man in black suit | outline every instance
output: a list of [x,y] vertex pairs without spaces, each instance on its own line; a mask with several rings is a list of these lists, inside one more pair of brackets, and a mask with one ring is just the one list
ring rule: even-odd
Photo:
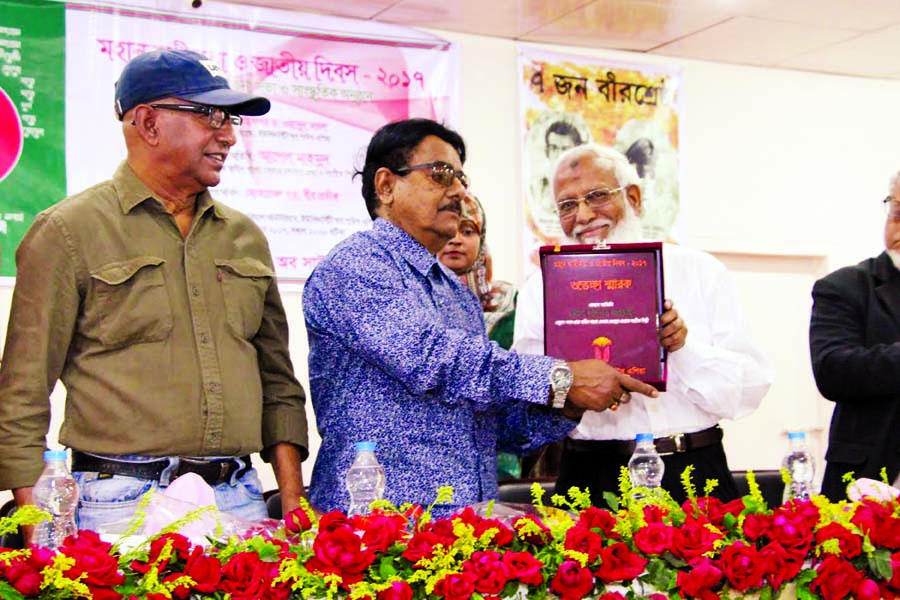
[[846,499],[846,484],[841,480],[844,474],[852,471],[855,477],[881,478],[881,468],[886,468],[888,482],[896,482],[900,473],[900,172],[891,179],[890,194],[883,202],[886,209],[885,236],[885,251],[854,266],[840,269],[817,281],[813,288],[813,304],[810,327],[810,347],[815,380],[822,395],[836,404],[831,423],[822,492],[833,501]]

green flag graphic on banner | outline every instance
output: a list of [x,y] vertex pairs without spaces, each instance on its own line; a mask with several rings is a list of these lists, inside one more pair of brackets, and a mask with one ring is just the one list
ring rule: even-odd
[[15,276],[15,249],[37,213],[62,199],[66,192],[64,121],[65,75],[65,4],[43,0],[0,0],[0,276]]

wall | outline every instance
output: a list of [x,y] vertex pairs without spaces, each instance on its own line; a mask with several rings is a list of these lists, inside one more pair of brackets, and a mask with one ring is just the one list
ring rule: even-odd
[[[829,422],[830,406],[816,393],[810,373],[806,337],[811,282],[821,274],[880,252],[882,220],[879,200],[886,195],[888,176],[899,167],[896,145],[900,130],[893,108],[900,105],[900,82],[860,79],[692,61],[654,60],[683,66],[682,172],[680,242],[716,253],[735,273],[752,333],[774,362],[779,377],[756,416],[726,425],[728,455],[734,468],[775,468],[786,444],[783,433],[789,427],[809,430],[821,461],[823,427]],[[486,209],[496,278],[521,283],[527,271],[520,258],[522,212],[517,105],[516,44],[508,40],[436,31],[462,47],[462,120],[460,127],[471,153],[466,168]],[[299,287],[284,287],[283,294],[291,325],[291,351],[299,377],[307,386],[306,345]],[[637,62],[647,61],[645,55],[562,47],[558,51]],[[0,289],[0,315],[7,315],[12,288]],[[311,445],[314,453],[319,444],[310,407]],[[266,487],[275,487],[269,472],[263,472]],[[62,391],[56,390],[55,403],[62,402]],[[308,478],[312,461],[303,465]]]

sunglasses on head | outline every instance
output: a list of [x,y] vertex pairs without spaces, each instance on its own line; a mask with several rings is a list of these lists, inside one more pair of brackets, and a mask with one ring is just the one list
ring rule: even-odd
[[443,161],[436,161],[427,163],[402,167],[397,169],[392,169],[393,172],[399,175],[404,176],[416,170],[430,169],[430,176],[433,181],[445,187],[449,187],[453,185],[454,179],[458,179],[464,188],[468,188],[469,183],[468,178],[462,170],[457,170],[451,165]]

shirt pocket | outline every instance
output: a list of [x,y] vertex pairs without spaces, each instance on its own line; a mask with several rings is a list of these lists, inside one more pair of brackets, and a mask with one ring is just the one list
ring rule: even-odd
[[233,258],[231,259],[215,259],[221,283],[228,324],[238,337],[249,340],[254,337],[260,328],[264,311],[266,293],[274,277],[274,271],[255,258]]
[[97,337],[102,344],[109,346],[119,346],[162,341],[169,336],[173,327],[173,316],[165,283],[165,276],[163,271],[164,259],[151,256],[145,256],[101,266],[90,273],[96,299],[95,310],[85,311],[89,329],[96,326]]

